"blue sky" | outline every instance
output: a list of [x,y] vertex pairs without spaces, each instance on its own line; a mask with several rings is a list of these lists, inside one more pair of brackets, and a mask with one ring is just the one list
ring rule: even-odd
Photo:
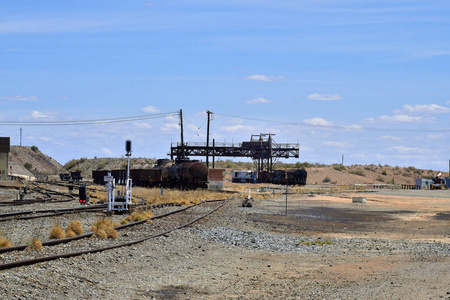
[[19,145],[21,126],[23,131],[22,145],[34,145],[63,164],[73,158],[123,156],[125,139],[133,140],[133,157],[165,158],[171,143],[180,141],[177,115],[119,123],[70,126],[27,126],[26,122],[78,121],[173,113],[183,109],[185,140],[191,143],[206,141],[206,110],[212,111],[211,138],[219,142],[239,142],[248,140],[252,134],[273,133],[276,143],[300,143],[300,159],[282,160],[286,162],[339,163],[344,154],[344,164],[387,164],[447,171],[450,145],[450,6],[447,1],[400,1],[396,0],[332,1],[254,1],[250,0],[230,1],[100,1],[18,1],[0,1],[0,136],[10,136],[12,144]]

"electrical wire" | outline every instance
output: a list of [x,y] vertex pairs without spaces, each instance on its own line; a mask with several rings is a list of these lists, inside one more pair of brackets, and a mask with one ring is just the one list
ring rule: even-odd
[[87,125],[91,125],[113,123],[126,122],[143,120],[159,118],[164,118],[168,116],[177,115],[180,113],[178,112],[171,112],[169,113],[165,113],[149,115],[145,115],[128,117],[124,117],[105,119],[82,120],[66,121],[44,121],[40,122],[34,121],[0,121],[0,125],[9,126],[66,126]]
[[450,132],[450,128],[430,129],[407,129],[385,128],[378,128],[374,127],[368,128],[353,128],[349,126],[327,125],[316,125],[300,123],[270,120],[255,118],[253,118],[238,116],[229,115],[225,114],[215,113],[216,115],[221,116],[234,118],[238,118],[248,120],[264,122],[282,124],[292,125],[297,126],[314,128],[331,129],[351,131],[380,131],[403,132]]

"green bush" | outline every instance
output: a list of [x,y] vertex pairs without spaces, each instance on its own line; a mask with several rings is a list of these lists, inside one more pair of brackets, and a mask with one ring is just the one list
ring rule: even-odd
[[31,145],[31,150],[35,152],[38,152],[39,151],[38,147],[33,145],[32,147]]
[[325,177],[323,181],[323,183],[330,183],[331,181],[332,180],[328,177]]
[[363,171],[359,170],[350,170],[349,173],[352,174],[360,176],[365,177],[365,175]]
[[334,170],[341,171],[342,171],[346,170],[345,166],[341,164],[333,164],[332,166]]
[[24,165],[24,166],[27,170],[31,170],[32,168],[32,164],[28,162],[27,161]]

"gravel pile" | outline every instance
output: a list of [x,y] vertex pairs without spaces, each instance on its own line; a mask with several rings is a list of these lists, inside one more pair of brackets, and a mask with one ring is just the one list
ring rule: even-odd
[[391,255],[395,253],[411,253],[422,256],[450,256],[450,249],[448,243],[434,242],[404,241],[360,238],[351,238],[347,239],[339,238],[328,238],[305,236],[295,237],[259,232],[245,231],[228,227],[216,227],[212,229],[191,229],[192,232],[207,240],[250,249],[277,252],[312,253],[342,254],[345,253],[357,252],[363,255]]

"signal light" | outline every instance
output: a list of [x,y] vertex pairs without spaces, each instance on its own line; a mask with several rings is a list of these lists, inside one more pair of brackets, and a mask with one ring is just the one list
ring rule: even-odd
[[86,186],[84,185],[80,185],[79,190],[79,200],[80,204],[86,204]]

